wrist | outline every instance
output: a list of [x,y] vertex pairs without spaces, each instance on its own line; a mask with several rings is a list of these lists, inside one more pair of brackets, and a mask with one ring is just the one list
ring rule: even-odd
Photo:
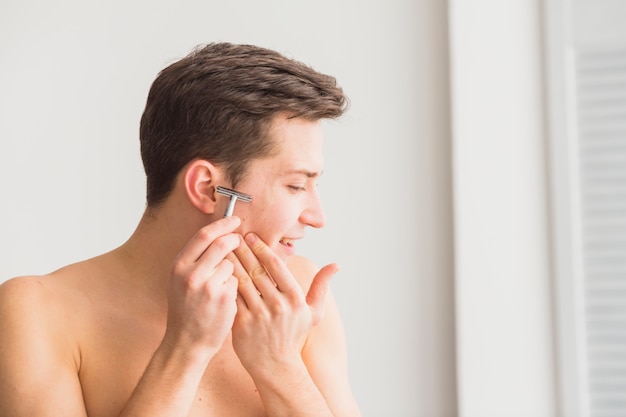
[[186,343],[179,338],[171,336],[166,334],[155,354],[161,356],[165,360],[173,362],[177,364],[183,369],[188,368],[204,370],[217,351],[217,349],[212,349],[205,346],[201,346],[196,344]]
[[259,367],[258,371],[251,375],[258,390],[260,396],[269,415],[282,416],[333,416],[325,399],[313,380],[303,360],[299,357],[281,360],[273,363],[272,367],[264,368]]
[[282,384],[289,380],[297,380],[303,377],[309,377],[308,370],[301,356],[296,354],[295,356],[283,356],[279,358],[274,358],[269,361],[255,361],[253,366],[245,367],[256,383],[274,383],[278,381]]

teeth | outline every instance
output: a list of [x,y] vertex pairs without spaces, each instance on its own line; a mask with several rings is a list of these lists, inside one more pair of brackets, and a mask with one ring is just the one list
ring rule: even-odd
[[284,238],[280,240],[280,244],[281,243],[285,245],[291,245],[292,241],[293,240],[289,239]]

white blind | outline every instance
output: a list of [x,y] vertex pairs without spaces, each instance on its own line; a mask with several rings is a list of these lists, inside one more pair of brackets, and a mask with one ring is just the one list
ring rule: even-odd
[[545,2],[548,123],[550,133],[553,254],[558,375],[559,417],[626,417],[626,0],[549,0]]
[[583,289],[586,344],[587,360],[587,377],[589,405],[589,412],[592,417],[611,417],[626,416],[626,49],[612,49],[607,49],[575,52],[575,65],[576,112],[577,116],[581,227],[581,248],[583,271]]

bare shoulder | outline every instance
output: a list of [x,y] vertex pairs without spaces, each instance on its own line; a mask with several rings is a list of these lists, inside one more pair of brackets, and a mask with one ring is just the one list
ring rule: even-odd
[[2,339],[0,346],[0,415],[33,416],[42,416],[64,415],[81,416],[85,415],[77,373],[80,366],[78,346],[74,337],[76,333],[72,327],[72,316],[68,307],[71,302],[62,291],[61,281],[54,281],[48,276],[31,276],[11,279],[0,285],[0,332]]
[[54,292],[44,280],[48,279],[44,276],[27,276],[23,277],[12,278],[0,285],[0,318],[2,323],[9,324],[13,321],[24,322],[29,322],[37,317],[47,322],[51,317],[54,312],[50,307],[54,302],[55,297]]
[[313,279],[315,275],[319,270],[319,268],[314,262],[309,259],[302,256],[296,255],[289,258],[287,262],[287,265],[289,269],[299,283],[303,289],[308,290]]
[[72,282],[79,280],[74,277],[80,268],[76,266],[70,266],[50,274],[38,276],[26,276],[13,278],[0,285],[0,318],[11,317],[26,321],[38,318],[45,322],[49,322],[57,319],[64,318],[64,323],[68,323],[68,317],[61,317],[57,316],[69,314],[68,310],[75,306],[81,292],[79,288],[73,287]]
[[70,343],[73,329],[69,328],[72,324],[70,308],[77,301],[67,293],[63,280],[56,279],[51,276],[25,276],[11,279],[0,285],[0,334],[6,335],[11,334],[15,345],[10,344],[6,346],[18,348],[19,341],[26,343],[32,342],[41,348],[41,343],[45,338],[57,345]]
[[87,261],[64,267],[47,275],[15,277],[0,285],[0,333],[13,332],[15,347],[19,349],[18,343],[35,343],[41,348],[46,347],[70,356],[70,361],[79,361],[79,337],[83,332],[91,303],[89,299],[89,285]]
[[36,276],[28,276],[26,277],[18,277],[10,279],[0,285],[0,308],[3,312],[8,309],[17,306],[24,301],[24,298],[41,297],[42,288],[41,283],[42,277]]

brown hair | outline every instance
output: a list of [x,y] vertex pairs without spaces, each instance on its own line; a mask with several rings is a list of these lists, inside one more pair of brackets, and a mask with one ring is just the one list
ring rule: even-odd
[[194,49],[190,54],[161,71],[150,89],[140,128],[141,154],[147,178],[147,203],[150,208],[164,201],[171,191],[179,171],[189,162],[195,159],[204,159],[222,167],[234,187],[243,176],[250,160],[272,156],[274,148],[268,134],[273,118],[280,113],[314,120],[339,117],[347,108],[347,99],[333,77],[318,72],[300,62],[285,57],[275,51],[250,45],[237,45],[226,43],[215,43]]

